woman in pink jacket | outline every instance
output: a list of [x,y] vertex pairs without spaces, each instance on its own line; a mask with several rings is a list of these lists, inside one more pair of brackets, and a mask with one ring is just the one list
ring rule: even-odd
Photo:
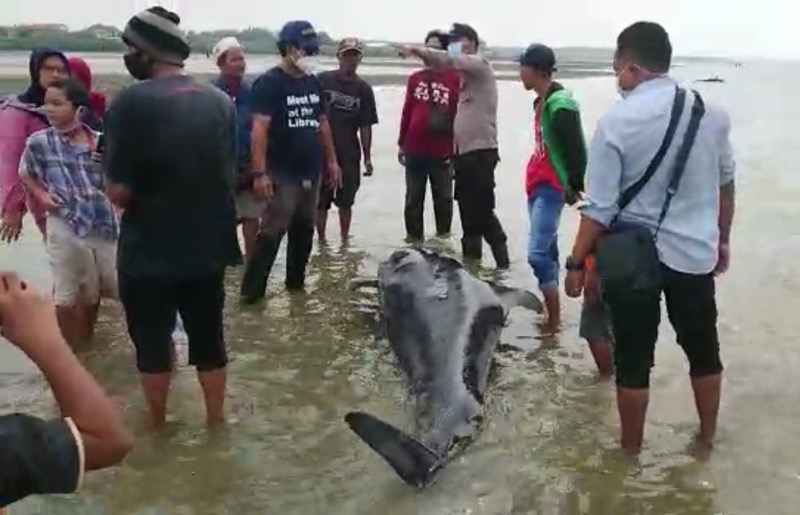
[[54,81],[69,76],[69,65],[66,56],[61,52],[47,48],[40,48],[33,51],[30,57],[29,70],[31,84],[22,94],[0,100],[0,212],[2,220],[0,224],[0,241],[12,242],[18,239],[22,229],[22,219],[28,208],[33,215],[40,231],[44,236],[46,214],[41,205],[27,195],[18,175],[19,162],[27,139],[31,134],[48,126],[45,116],[39,109],[44,103],[44,96],[47,86]]

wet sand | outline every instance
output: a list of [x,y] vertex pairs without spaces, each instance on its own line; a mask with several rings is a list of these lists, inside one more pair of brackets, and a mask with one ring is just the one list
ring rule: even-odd
[[[468,452],[454,461],[431,489],[421,494],[409,489],[347,429],[341,417],[350,409],[366,410],[407,429],[411,427],[402,383],[384,344],[376,343],[351,306],[353,298],[342,289],[349,279],[374,273],[377,263],[402,244],[403,172],[395,161],[395,141],[403,88],[383,87],[376,92],[381,122],[375,129],[375,177],[363,179],[355,212],[353,243],[341,248],[333,212],[327,248],[315,246],[310,269],[309,295],[292,297],[283,292],[283,251],[273,274],[265,307],[241,308],[235,298],[242,270],[231,270],[228,277],[227,338],[232,353],[228,405],[235,422],[228,433],[211,439],[203,430],[199,390],[189,369],[179,372],[170,401],[172,420],[165,435],[151,439],[138,423],[142,405],[131,350],[117,306],[106,306],[96,347],[81,358],[120,402],[138,438],[134,452],[122,468],[89,476],[83,495],[29,499],[11,510],[14,515],[49,514],[241,513],[442,515],[455,513],[600,515],[659,514],[794,515],[800,502],[800,395],[794,375],[800,367],[794,320],[800,263],[792,257],[800,253],[800,179],[793,170],[800,158],[793,121],[800,117],[800,102],[794,100],[800,65],[752,64],[743,69],[685,69],[679,75],[691,80],[719,72],[726,84],[695,84],[709,102],[718,102],[730,110],[738,165],[738,212],[733,238],[732,269],[718,284],[722,353],[726,368],[718,445],[709,462],[697,461],[685,452],[697,425],[684,360],[665,318],[656,355],[645,451],[635,464],[622,459],[616,451],[617,419],[612,385],[597,381],[586,345],[577,336],[579,303],[564,298],[565,326],[559,338],[542,337],[530,312],[514,311],[502,340],[528,350],[498,355],[502,367],[489,396],[486,428]],[[535,287],[525,256],[527,224],[522,176],[530,148],[531,96],[516,83],[500,83],[499,125],[501,161],[497,174],[498,214],[508,233],[513,267],[500,278],[507,285]],[[54,416],[56,410],[43,382],[16,354],[0,343],[0,413],[17,408]],[[16,268],[29,279],[47,288],[47,261],[30,219],[22,243],[0,247],[0,266]],[[586,132],[590,136],[605,107],[615,99],[614,82],[607,77],[565,81],[581,101]],[[573,238],[578,215],[567,209],[562,218],[561,250],[565,254]],[[430,204],[425,215],[429,235],[433,230]],[[441,244],[458,251],[456,237]]]

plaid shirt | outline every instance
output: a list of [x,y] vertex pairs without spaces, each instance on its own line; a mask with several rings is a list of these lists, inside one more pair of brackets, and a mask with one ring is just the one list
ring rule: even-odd
[[56,216],[66,221],[78,237],[96,236],[110,240],[116,240],[119,232],[117,219],[111,203],[103,191],[103,178],[101,166],[91,160],[92,148],[88,145],[76,145],[54,128],[48,128],[35,133],[28,138],[20,163],[19,173],[38,180],[44,187],[62,206],[48,216]]

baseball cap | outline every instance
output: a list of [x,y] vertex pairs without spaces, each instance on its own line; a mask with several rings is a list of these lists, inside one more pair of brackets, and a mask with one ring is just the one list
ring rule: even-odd
[[343,39],[338,43],[337,50],[337,55],[346,52],[351,51],[355,51],[362,55],[364,50],[362,42],[358,38],[352,37],[348,37]]
[[303,50],[307,55],[314,55],[319,53],[319,39],[316,31],[310,22],[303,20],[295,20],[286,23],[279,32],[278,39],[279,42],[296,46]]
[[223,55],[228,51],[232,49],[243,49],[243,45],[239,42],[237,38],[233,37],[224,37],[214,45],[211,51],[211,56],[216,62]]
[[549,47],[543,44],[535,43],[528,46],[518,59],[521,66],[529,66],[536,69],[547,72],[553,72],[557,71],[556,64],[556,57],[554,51]]

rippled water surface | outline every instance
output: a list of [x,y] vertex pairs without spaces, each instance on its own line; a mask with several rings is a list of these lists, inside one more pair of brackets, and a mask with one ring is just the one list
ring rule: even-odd
[[[191,370],[181,370],[172,389],[170,430],[157,440],[145,435],[139,420],[143,404],[133,365],[132,351],[115,305],[104,310],[99,342],[82,359],[124,408],[138,438],[136,448],[122,468],[89,476],[83,495],[30,499],[13,508],[11,514],[379,514],[743,514],[795,515],[800,504],[800,392],[794,375],[800,367],[795,325],[800,243],[796,125],[800,112],[794,89],[800,74],[798,65],[750,64],[743,68],[681,69],[687,79],[719,72],[728,82],[698,85],[707,98],[722,103],[731,113],[739,167],[739,206],[733,242],[733,268],[719,283],[720,329],[726,371],[718,447],[709,462],[698,462],[685,453],[696,423],[684,359],[665,324],[658,349],[647,433],[647,447],[637,463],[624,463],[615,452],[616,412],[612,386],[597,382],[585,344],[577,338],[578,302],[565,300],[566,326],[560,339],[541,339],[532,314],[515,310],[502,339],[527,350],[499,355],[501,371],[489,397],[488,424],[474,445],[450,466],[431,489],[421,494],[409,489],[347,429],[341,418],[350,409],[363,409],[409,428],[403,385],[386,350],[377,343],[354,311],[344,285],[353,278],[374,273],[377,263],[402,243],[403,174],[395,162],[395,144],[402,89],[382,88],[377,92],[381,121],[375,132],[375,176],[362,182],[351,246],[340,249],[335,220],[332,216],[330,248],[316,248],[310,266],[309,295],[290,298],[282,289],[283,261],[278,262],[265,307],[245,310],[234,301],[241,270],[232,270],[228,277],[227,336],[231,354],[228,406],[234,421],[228,433],[211,438],[204,432],[201,398]],[[534,287],[524,256],[527,225],[521,175],[530,147],[531,98],[516,83],[501,83],[499,124],[502,161],[498,170],[498,212],[509,233],[514,264],[504,278],[506,284]],[[20,409],[53,416],[56,409],[43,381],[19,354],[0,342],[0,411]],[[0,247],[0,266],[14,268],[46,288],[49,274],[41,244],[29,223],[24,240],[13,247]],[[614,97],[614,82],[601,78],[567,82],[583,103],[586,132],[590,135],[602,110]],[[569,247],[578,216],[570,210],[563,216],[562,250]],[[444,245],[458,248],[456,238]]]

